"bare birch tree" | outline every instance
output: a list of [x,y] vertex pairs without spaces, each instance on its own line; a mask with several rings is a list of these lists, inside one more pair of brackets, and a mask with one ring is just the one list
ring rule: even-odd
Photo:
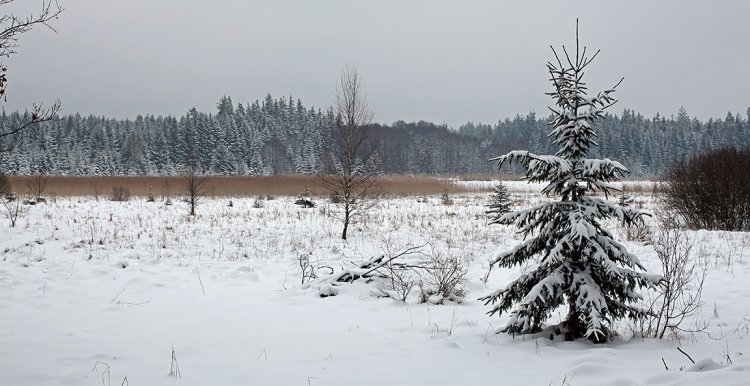
[[187,166],[183,177],[185,182],[185,200],[188,204],[190,209],[189,215],[195,216],[197,204],[201,198],[205,197],[209,193],[208,178],[200,169],[197,158],[194,156],[189,156],[187,162]]
[[355,65],[349,65],[342,70],[337,92],[337,121],[333,129],[330,146],[325,157],[324,171],[320,175],[321,182],[330,195],[334,204],[340,207],[340,211],[336,211],[335,215],[343,224],[342,239],[346,240],[349,225],[354,223],[374,205],[379,192],[376,179],[378,171],[378,151],[377,143],[370,132],[373,115],[365,95],[362,80]]

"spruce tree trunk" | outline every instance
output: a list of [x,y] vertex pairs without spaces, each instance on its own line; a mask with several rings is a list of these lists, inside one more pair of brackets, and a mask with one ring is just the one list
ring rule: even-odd
[[565,337],[566,341],[571,341],[584,336],[585,332],[585,328],[583,324],[580,319],[580,314],[575,303],[575,299],[569,298],[568,302],[569,310],[565,324]]

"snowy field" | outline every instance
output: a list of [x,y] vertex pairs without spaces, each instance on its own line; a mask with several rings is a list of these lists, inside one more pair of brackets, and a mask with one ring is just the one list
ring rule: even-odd
[[[489,308],[476,299],[516,278],[522,269],[493,270],[486,285],[482,280],[487,271],[487,259],[519,242],[512,228],[485,225],[486,194],[455,195],[453,205],[443,205],[439,197],[390,199],[381,202],[364,222],[351,228],[348,242],[340,240],[340,223],[327,214],[330,208],[303,209],[293,205],[294,198],[284,197],[258,202],[248,199],[206,199],[199,206],[196,218],[186,217],[186,204],[176,200],[172,207],[135,198],[129,202],[95,201],[89,198],[63,198],[30,208],[14,229],[0,217],[0,385],[378,385],[748,385],[750,368],[750,233],[690,231],[695,259],[708,269],[699,321],[708,323],[707,333],[673,335],[661,340],[633,338],[627,322],[617,327],[623,338],[605,345],[515,337],[495,333],[508,319],[484,315]],[[321,298],[315,286],[301,285],[300,255],[316,266],[329,266],[337,271],[375,256],[420,246],[419,259],[437,255],[460,257],[469,270],[464,303],[420,304],[416,288],[406,302],[380,297],[378,288],[364,283],[341,286],[339,296]],[[652,247],[642,242],[624,241],[653,273],[660,267]],[[651,198],[638,196],[635,203],[654,209]],[[529,195],[517,205],[529,205],[537,199]],[[612,228],[623,240],[625,232],[612,223]],[[693,357],[695,366],[677,347]]]

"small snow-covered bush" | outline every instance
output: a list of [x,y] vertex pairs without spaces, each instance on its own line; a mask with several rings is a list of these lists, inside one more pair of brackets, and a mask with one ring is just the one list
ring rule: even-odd
[[421,295],[421,302],[426,303],[443,304],[444,300],[460,303],[464,300],[466,293],[463,287],[465,283],[468,270],[459,256],[438,252],[433,254],[428,262],[424,265],[420,271],[422,279],[420,283]]
[[295,200],[295,204],[304,208],[314,208],[315,204],[310,197],[311,193],[309,189],[305,189],[305,191]]
[[419,278],[415,270],[401,268],[396,265],[390,264],[386,267],[389,274],[382,280],[378,282],[377,287],[380,292],[385,296],[400,301],[406,301],[411,293],[414,287],[418,284]]

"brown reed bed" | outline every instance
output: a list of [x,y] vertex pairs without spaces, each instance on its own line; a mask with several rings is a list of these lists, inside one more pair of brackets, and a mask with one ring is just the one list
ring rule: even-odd
[[497,180],[506,181],[512,181],[521,179],[523,176],[523,174],[517,174],[495,173],[490,174],[476,173],[469,173],[467,174],[462,174],[456,177],[460,181],[499,181]]
[[[84,196],[93,196],[108,197],[116,187],[126,188],[132,196],[145,196],[152,194],[156,197],[173,197],[185,195],[186,183],[185,178],[178,176],[162,177],[156,176],[8,176],[13,191],[21,195],[28,195],[31,190],[30,186],[38,184],[40,178],[44,180],[44,196],[55,197]],[[309,189],[314,196],[323,196],[327,194],[316,175],[292,175],[262,176],[207,176],[208,196],[227,197],[249,197],[270,195],[275,196],[296,196]],[[453,194],[474,191],[474,189],[458,187],[445,177],[395,175],[378,178],[381,190],[386,195],[401,196],[435,195],[445,193]]]
[[[152,194],[156,197],[177,197],[185,195],[186,183],[184,177],[178,176],[161,177],[156,176],[7,176],[13,190],[20,195],[29,195],[32,190],[29,186],[38,185],[38,178],[44,179],[44,196],[54,197],[89,196],[109,197],[114,188],[121,187],[127,189],[132,196],[145,196]],[[207,183],[209,196],[225,197],[287,196],[296,196],[309,189],[312,195],[320,197],[328,195],[316,175],[293,174],[270,176],[209,176]],[[390,175],[378,178],[382,193],[389,196],[420,196],[439,195],[444,193],[453,194],[476,192],[491,192],[493,184],[488,181],[517,181],[520,176],[510,175],[470,176],[461,176],[456,179],[463,181],[486,181],[479,184],[456,184],[453,178],[422,175]],[[623,183],[624,191],[631,194],[648,194],[654,192],[654,183],[645,181],[628,181]],[[538,191],[532,187],[530,192]]]

